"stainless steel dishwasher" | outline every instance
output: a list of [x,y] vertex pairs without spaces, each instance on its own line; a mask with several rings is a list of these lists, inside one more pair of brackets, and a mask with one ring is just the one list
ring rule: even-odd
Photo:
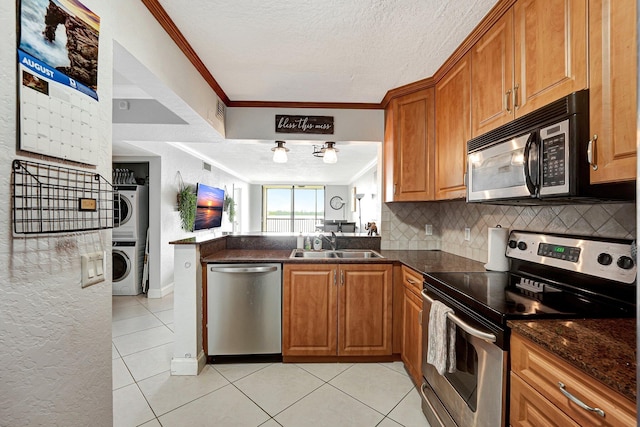
[[281,264],[208,264],[207,281],[207,310],[208,348],[207,352],[209,356],[238,355],[281,354],[282,281]]

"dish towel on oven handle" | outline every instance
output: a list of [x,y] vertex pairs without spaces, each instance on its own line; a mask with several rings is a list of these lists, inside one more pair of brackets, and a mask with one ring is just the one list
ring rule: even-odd
[[448,320],[447,313],[453,313],[453,310],[437,300],[431,304],[430,315],[429,313],[427,363],[433,364],[440,376],[447,372],[451,373],[456,371],[456,356],[455,351],[456,327],[454,323]]

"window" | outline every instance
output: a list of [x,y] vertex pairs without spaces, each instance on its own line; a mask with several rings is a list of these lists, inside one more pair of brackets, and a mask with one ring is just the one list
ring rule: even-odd
[[324,222],[324,186],[273,186],[263,186],[263,210],[262,231],[269,232],[294,232],[313,233],[316,229],[316,225]]

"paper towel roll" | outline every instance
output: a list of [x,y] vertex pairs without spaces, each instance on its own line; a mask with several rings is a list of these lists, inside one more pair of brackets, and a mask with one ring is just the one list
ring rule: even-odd
[[508,242],[509,230],[505,228],[497,227],[488,228],[488,261],[484,266],[487,270],[498,271],[509,271],[509,261],[505,254]]

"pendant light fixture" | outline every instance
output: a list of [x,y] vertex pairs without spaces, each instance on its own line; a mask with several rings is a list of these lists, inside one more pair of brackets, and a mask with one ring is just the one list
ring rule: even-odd
[[327,142],[321,146],[314,145],[312,154],[316,157],[322,157],[324,163],[328,163],[330,164],[337,163],[337,156],[336,154],[339,150],[335,148],[335,142]]
[[335,146],[335,142],[326,142],[325,145],[324,151],[323,162],[326,163],[332,164],[337,163],[337,154],[336,154],[338,150],[333,146]]
[[285,141],[275,141],[276,144],[277,145],[270,150],[274,152],[273,159],[274,163],[286,163],[288,159],[287,157],[287,153],[289,150],[288,148],[284,147]]

